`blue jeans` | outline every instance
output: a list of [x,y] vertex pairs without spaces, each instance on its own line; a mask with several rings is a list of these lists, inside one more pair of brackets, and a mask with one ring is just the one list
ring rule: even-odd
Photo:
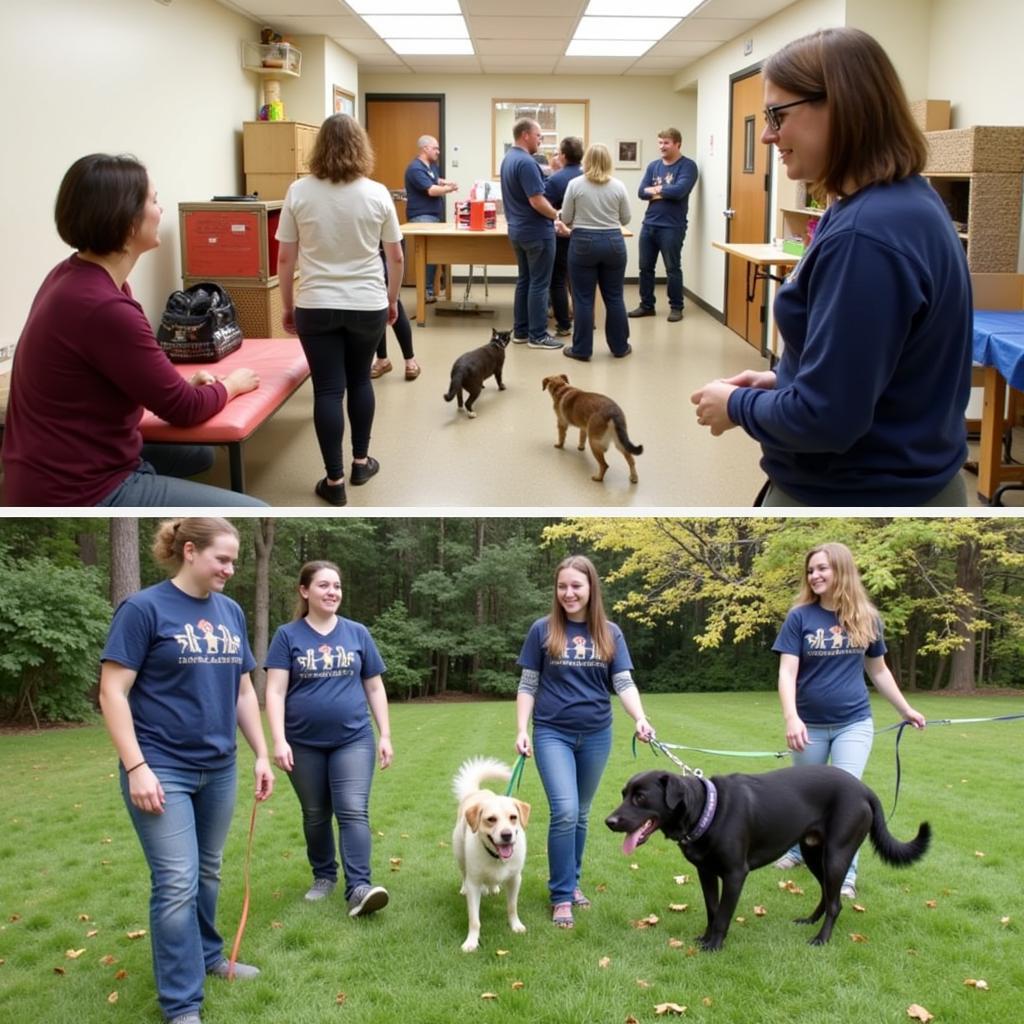
[[[858,779],[862,777],[873,745],[874,727],[871,717],[845,725],[806,725],[810,742],[803,751],[792,753],[792,764],[797,765],[822,765],[830,762]],[[844,883],[855,884],[859,853],[854,858],[848,870]],[[802,859],[798,846],[788,851],[798,859]]]
[[328,749],[291,743],[294,765],[289,777],[300,802],[308,857],[314,877],[337,881],[338,866],[332,819],[337,817],[341,858],[345,881],[345,899],[349,898],[356,887],[371,884],[370,858],[371,840],[368,816],[369,796],[375,761],[375,741],[371,731],[364,736],[343,746]]
[[135,808],[130,801],[127,776],[122,766],[120,777],[122,793],[151,872],[150,929],[156,988],[160,1006],[167,1018],[201,1009],[205,973],[223,957],[223,940],[214,926],[223,850],[236,802],[236,768],[232,766],[216,770],[159,769],[156,773],[165,792],[164,814],[146,813]]
[[140,453],[142,462],[139,468],[125,479],[117,488],[96,504],[100,507],[135,506],[232,507],[266,507],[266,503],[248,495],[181,478],[193,476],[208,470],[213,465],[213,450],[208,446],[156,444],[144,444]]
[[[434,295],[435,289],[435,281],[437,265],[427,264],[425,270],[426,275],[425,288],[426,294],[430,296]],[[409,218],[409,223],[440,223],[440,218],[434,215],[425,214]]]
[[657,257],[662,256],[666,274],[669,309],[682,310],[684,306],[683,279],[681,265],[681,252],[685,235],[685,228],[651,226],[643,224],[639,239],[639,283],[640,305],[646,309],[655,309],[654,282]]
[[328,478],[336,480],[344,476],[342,444],[345,429],[341,403],[345,400],[352,432],[352,448],[354,459],[367,457],[375,409],[375,399],[370,374],[374,352],[387,325],[387,310],[341,310],[297,307],[295,311],[296,326],[311,373],[314,397],[313,415],[315,431]]
[[528,337],[532,340],[539,340],[547,335],[547,313],[549,292],[555,253],[555,241],[553,233],[549,238],[525,242],[511,241],[518,263],[518,274],[514,296],[514,335],[519,338]]
[[569,253],[569,272],[573,292],[575,312],[572,351],[580,356],[591,356],[593,347],[595,293],[598,286],[606,308],[605,336],[609,349],[616,355],[624,354],[628,345],[629,325],[623,292],[623,287],[627,256],[625,243],[619,230],[589,230],[577,228],[571,233]]
[[596,733],[569,733],[544,725],[534,724],[533,743],[536,765],[550,805],[550,821],[548,837],[549,883],[550,900],[553,904],[571,901],[575,887],[579,884],[588,826],[589,810],[610,753],[612,733],[611,726]]

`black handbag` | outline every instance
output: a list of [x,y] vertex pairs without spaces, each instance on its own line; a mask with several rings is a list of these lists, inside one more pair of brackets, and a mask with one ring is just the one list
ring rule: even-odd
[[228,293],[215,283],[203,282],[189,288],[173,292],[167,302],[157,333],[157,341],[172,362],[187,363],[216,361],[239,348],[244,337],[237,321],[234,305]]

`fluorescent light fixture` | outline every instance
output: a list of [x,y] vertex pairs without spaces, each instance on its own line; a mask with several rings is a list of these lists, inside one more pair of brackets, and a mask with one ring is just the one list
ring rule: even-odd
[[[642,7],[642,15],[654,17],[660,16],[678,19],[686,17],[704,2],[704,0],[644,0]],[[591,0],[585,12],[585,16],[608,16],[635,17],[637,13],[637,0]]]
[[469,38],[467,26],[462,16],[424,16],[417,15],[369,15],[363,19],[377,34],[386,39],[400,38],[407,39],[450,39]]
[[385,38],[385,42],[399,55],[474,55],[471,39],[421,39]]
[[360,15],[420,14],[445,15],[451,14],[462,15],[458,0],[346,0],[348,6]]
[[584,40],[574,39],[570,41],[565,56],[626,57],[640,56],[653,46],[657,40]]
[[573,38],[579,40],[647,40],[652,43],[659,40],[674,28],[680,19],[672,18],[632,17],[627,19],[614,17],[592,17],[586,16],[581,19]]

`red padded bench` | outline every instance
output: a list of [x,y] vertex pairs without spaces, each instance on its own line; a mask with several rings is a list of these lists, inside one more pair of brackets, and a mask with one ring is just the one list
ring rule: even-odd
[[186,379],[198,370],[205,370],[218,376],[224,376],[239,367],[251,367],[260,377],[260,386],[255,390],[232,400],[217,414],[203,423],[190,427],[172,426],[149,411],[145,412],[140,425],[144,441],[177,444],[227,446],[229,454],[231,490],[245,493],[242,446],[262,424],[269,420],[309,377],[309,370],[298,338],[281,339],[246,339],[239,349],[215,363],[176,364],[176,368]]

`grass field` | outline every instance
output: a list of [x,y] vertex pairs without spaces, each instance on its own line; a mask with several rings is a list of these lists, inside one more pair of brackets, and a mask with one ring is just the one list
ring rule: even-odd
[[[806,946],[811,929],[790,923],[814,904],[817,886],[803,868],[784,876],[770,867],[750,875],[723,953],[697,954],[691,941],[703,928],[703,903],[693,869],[660,834],[627,859],[601,819],[616,805],[621,784],[636,770],[669,765],[644,747],[633,761],[626,716],[617,710],[615,746],[593,812],[584,883],[595,904],[568,933],[548,923],[545,842],[548,809],[535,768],[528,763],[519,795],[534,806],[520,911],[528,933],[509,933],[501,897],[484,900],[481,950],[460,953],[467,917],[449,844],[454,810],[449,781],[463,758],[481,753],[511,759],[515,715],[509,703],[399,704],[392,710],[396,764],[375,780],[371,809],[375,880],[389,887],[393,903],[376,917],[353,921],[344,916],[340,891],[322,904],[302,902],[309,881],[297,801],[282,772],[275,795],[259,812],[253,861],[252,907],[242,955],[264,972],[249,983],[208,982],[204,1018],[209,1024],[336,1022],[622,1022],[656,1020],[655,1005],[672,1002],[688,1007],[684,1019],[725,1024],[870,1024],[905,1021],[911,1004],[925,1006],[938,1023],[1007,1024],[1023,1019],[1024,832],[1020,812],[1024,762],[1024,721],[938,726],[903,736],[903,786],[891,831],[909,839],[924,818],[934,826],[934,846],[922,863],[900,872],[885,866],[866,847],[861,859],[858,912],[844,908],[829,947]],[[148,936],[132,939],[127,934],[148,928],[148,872],[116,787],[114,754],[102,726],[0,737],[0,1013],[9,1022],[158,1022]],[[663,741],[725,749],[774,750],[781,744],[781,719],[774,694],[649,695],[646,708]],[[220,925],[229,945],[241,908],[251,757],[244,750],[242,792],[226,854],[220,905]],[[982,717],[1024,712],[1024,699],[919,697],[913,702],[931,719]],[[895,784],[894,733],[878,737],[865,779],[891,808]],[[683,758],[711,773],[772,770],[781,763],[691,754]],[[880,701],[875,708],[878,727],[893,722],[891,707]],[[805,888],[801,897],[778,887],[785,876]],[[654,913],[660,921],[640,930],[632,923]],[[965,985],[965,979],[984,980],[988,989]]]

